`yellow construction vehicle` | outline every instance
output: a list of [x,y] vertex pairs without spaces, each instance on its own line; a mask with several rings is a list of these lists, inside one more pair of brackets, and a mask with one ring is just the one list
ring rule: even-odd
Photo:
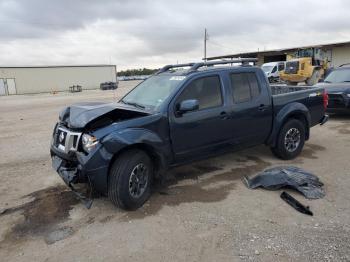
[[304,82],[308,85],[313,85],[317,83],[324,75],[325,71],[327,68],[327,61],[324,57],[324,52],[319,48],[307,48],[298,50],[286,63],[285,70],[280,73],[280,79],[284,81],[289,85],[296,85],[301,82]]

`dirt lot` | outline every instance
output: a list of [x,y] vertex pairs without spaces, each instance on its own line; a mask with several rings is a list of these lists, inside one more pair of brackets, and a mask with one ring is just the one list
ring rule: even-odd
[[[169,171],[169,185],[156,190],[143,208],[134,212],[125,212],[117,209],[105,198],[96,199],[91,209],[87,210],[71,193],[52,169],[49,154],[50,136],[59,111],[65,106],[78,101],[113,100],[113,91],[85,91],[80,94],[67,94],[0,97],[0,210],[8,210],[0,216],[0,261],[7,261],[236,261],[243,260],[266,261],[350,261],[350,116],[334,116],[324,127],[318,126],[312,129],[311,138],[307,143],[301,156],[292,161],[284,162],[273,157],[268,148],[262,146],[236,153],[229,154]],[[296,198],[308,205],[314,213],[314,218],[297,212],[279,198],[280,191],[248,190],[241,181],[242,175],[251,175],[268,167],[288,164],[304,168],[318,175],[325,184],[326,195],[324,199],[310,201],[294,192]],[[125,86],[116,91],[119,98],[129,87]]]

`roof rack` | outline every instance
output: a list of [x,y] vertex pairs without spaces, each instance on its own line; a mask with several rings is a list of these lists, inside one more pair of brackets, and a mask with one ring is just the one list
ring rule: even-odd
[[168,71],[168,70],[173,68],[188,67],[188,66],[192,67],[192,66],[196,64],[194,63],[186,63],[184,64],[179,64],[171,65],[167,65],[162,68],[158,71],[157,70],[156,74],[160,74],[160,73]]
[[191,63],[179,64],[171,65],[167,65],[160,69],[156,74],[159,74],[167,71],[173,68],[186,67],[190,67],[189,72],[197,71],[200,67],[209,66],[211,66],[223,64],[229,64],[242,63],[242,65],[247,65],[251,62],[256,62],[259,60],[256,58],[239,58],[235,59],[225,60],[206,62]]
[[350,64],[350,63],[346,63],[341,65],[338,67],[349,66]]
[[190,71],[195,71],[199,69],[201,67],[207,66],[211,66],[223,64],[227,64],[242,63],[242,65],[249,65],[249,62],[256,62],[259,60],[256,58],[236,58],[238,59],[233,59],[221,61],[203,62],[197,63],[190,68]]

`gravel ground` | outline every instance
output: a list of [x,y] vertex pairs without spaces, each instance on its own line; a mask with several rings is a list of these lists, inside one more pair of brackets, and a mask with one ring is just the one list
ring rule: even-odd
[[[241,261],[350,261],[350,255],[350,116],[333,116],[325,126],[314,127],[311,132],[311,138],[306,144],[301,156],[294,160],[285,162],[275,158],[266,147],[261,146],[184,166],[168,172],[169,178],[166,186],[156,188],[150,200],[139,210],[132,212],[119,211],[105,198],[96,198],[91,209],[87,210],[72,194],[52,169],[49,154],[50,136],[59,112],[64,106],[81,101],[113,101],[113,92],[96,90],[73,94],[65,93],[0,97],[0,210],[7,210],[0,217],[0,261],[7,261]],[[325,184],[326,197],[318,200],[307,200],[300,194],[288,190],[294,197],[309,206],[314,213],[313,218],[297,212],[279,198],[280,191],[248,190],[241,181],[243,175],[252,175],[266,168],[279,165],[294,165],[310,171],[319,176]],[[118,98],[129,89],[133,82],[125,82],[117,92]]]

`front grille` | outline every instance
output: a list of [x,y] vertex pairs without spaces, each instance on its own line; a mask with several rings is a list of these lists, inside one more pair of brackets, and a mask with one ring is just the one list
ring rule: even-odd
[[63,127],[58,126],[54,134],[53,141],[55,147],[61,151],[65,153],[69,153],[71,151],[77,151],[81,133],[71,131]]
[[333,108],[344,107],[345,105],[345,101],[342,95],[340,94],[328,94],[328,106],[329,108]]
[[288,74],[297,74],[297,73],[299,69],[299,61],[288,61],[287,63],[286,61],[285,73]]

